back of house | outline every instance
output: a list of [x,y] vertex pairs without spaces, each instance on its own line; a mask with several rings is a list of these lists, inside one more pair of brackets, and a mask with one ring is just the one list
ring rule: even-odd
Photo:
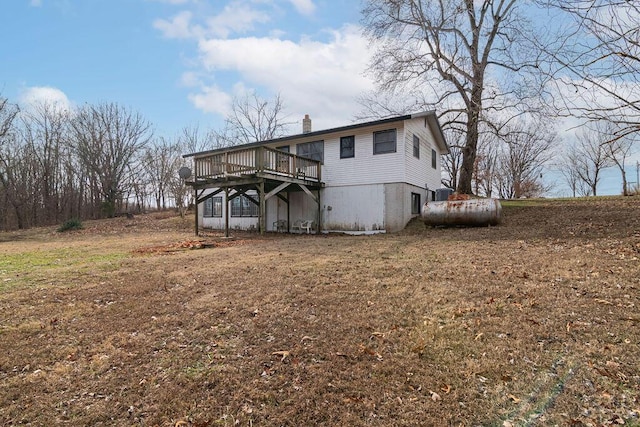
[[373,233],[398,231],[404,228],[410,219],[419,214],[423,202],[434,199],[441,180],[441,155],[448,153],[448,147],[434,111],[428,111],[318,131],[311,131],[311,119],[305,115],[302,134],[228,148],[184,155],[194,159],[195,176],[189,182],[196,192],[198,205],[197,222],[198,227],[218,229],[254,229],[264,231],[297,231],[303,222],[317,232]]

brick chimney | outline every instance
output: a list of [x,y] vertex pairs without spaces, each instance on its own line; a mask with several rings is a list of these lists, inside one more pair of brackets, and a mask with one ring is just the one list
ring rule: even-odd
[[302,124],[303,122],[302,128],[303,126],[303,133],[309,133],[312,131],[312,127],[311,120],[308,114],[305,114],[304,118]]

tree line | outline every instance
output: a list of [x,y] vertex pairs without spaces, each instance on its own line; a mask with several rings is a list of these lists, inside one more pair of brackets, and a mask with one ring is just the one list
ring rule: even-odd
[[72,112],[56,104],[43,103],[29,106],[24,112],[6,99],[0,99],[0,227],[5,230],[55,224],[73,218],[82,219],[108,217],[131,211],[141,212],[148,208],[148,200],[155,200],[155,208],[166,208],[168,204],[180,205],[184,193],[174,171],[181,161],[184,144],[182,140],[171,142],[155,137],[150,123],[138,113],[115,103],[87,105]]
[[289,123],[283,118],[283,103],[279,96],[268,100],[252,93],[236,98],[222,129],[201,131],[198,126],[185,127],[174,137],[155,136],[152,124],[139,113],[116,103],[87,104],[77,109],[69,110],[58,104],[44,103],[26,106],[23,110],[0,95],[0,230],[22,229],[37,226],[58,224],[71,219],[92,219],[117,216],[127,213],[138,213],[153,209],[178,208],[183,216],[186,209],[193,201],[193,194],[176,172],[183,166],[188,166],[182,155],[189,153],[283,136]]

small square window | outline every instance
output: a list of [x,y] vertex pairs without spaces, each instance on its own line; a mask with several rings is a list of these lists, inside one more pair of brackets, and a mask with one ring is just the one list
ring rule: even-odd
[[420,214],[421,208],[421,195],[418,193],[411,193],[411,213],[415,215],[416,214]]
[[433,148],[431,151],[432,157],[431,161],[432,165],[432,168],[435,169],[437,168],[437,154],[435,150]]
[[345,137],[340,137],[340,158],[351,158],[355,156],[355,136],[349,136]]
[[418,136],[414,135],[413,138],[413,156],[417,158],[420,158],[420,141]]
[[396,152],[396,129],[374,132],[373,139],[373,154],[380,154]]

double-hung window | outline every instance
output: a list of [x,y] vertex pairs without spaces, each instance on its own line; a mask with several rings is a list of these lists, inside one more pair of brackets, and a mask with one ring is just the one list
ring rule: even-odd
[[355,156],[355,136],[340,137],[340,158],[351,158]]
[[316,141],[304,143],[297,144],[296,149],[296,154],[299,156],[323,162],[324,152],[324,141]]
[[396,152],[396,129],[392,129],[383,131],[374,132],[373,137],[373,154],[378,154],[391,153]]
[[419,159],[420,157],[420,140],[418,136],[414,135],[413,138],[413,156]]
[[435,169],[437,168],[437,154],[435,150],[433,148],[431,151],[432,156],[431,161],[432,168]]
[[222,197],[218,196],[216,197],[212,197],[204,201],[204,208],[203,217],[222,217]]

